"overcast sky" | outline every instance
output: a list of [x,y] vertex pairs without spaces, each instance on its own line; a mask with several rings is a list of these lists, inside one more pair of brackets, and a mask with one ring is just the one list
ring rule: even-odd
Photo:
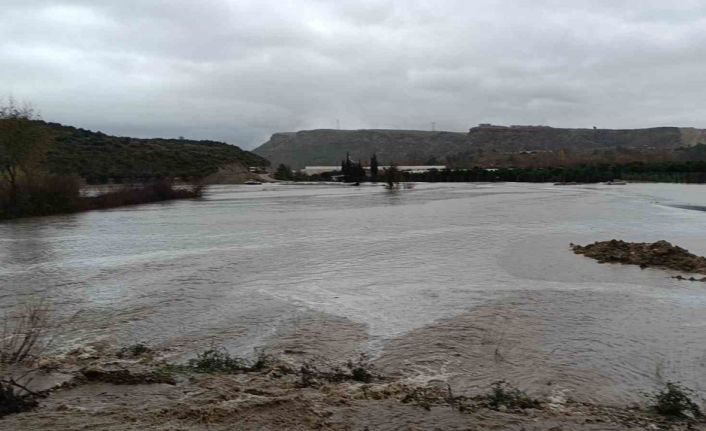
[[464,131],[478,122],[585,127],[641,127],[667,125],[706,127],[706,0],[469,0],[257,1],[234,0],[1,0],[0,27],[0,92],[34,104],[45,119],[113,134],[146,137],[185,137],[222,140],[252,149],[277,131],[335,127],[338,118],[342,128],[382,128],[431,129]]

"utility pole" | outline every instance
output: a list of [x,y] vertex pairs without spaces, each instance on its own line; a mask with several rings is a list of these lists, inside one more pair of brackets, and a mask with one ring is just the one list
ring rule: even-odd
[[336,122],[336,126],[339,131],[340,129],[340,121],[337,117]]
[[431,123],[432,129],[433,132],[436,131],[436,122],[433,122]]

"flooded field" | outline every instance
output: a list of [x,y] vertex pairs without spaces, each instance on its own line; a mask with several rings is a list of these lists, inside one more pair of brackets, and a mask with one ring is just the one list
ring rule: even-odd
[[665,240],[705,256],[706,187],[681,185],[555,186],[544,184],[419,184],[414,189],[392,192],[376,187],[266,185],[212,187],[203,200],[174,202],[64,216],[22,220],[0,224],[0,314],[21,303],[45,296],[57,317],[74,316],[55,341],[57,350],[100,340],[118,346],[138,342],[173,350],[175,357],[186,357],[214,343],[247,356],[257,347],[288,356],[321,355],[341,361],[366,351],[383,372],[416,376],[420,381],[445,380],[459,392],[472,392],[502,378],[535,393],[561,393],[574,399],[608,403],[625,403],[671,379],[706,394],[706,284],[671,279],[675,272],[616,265],[602,265],[570,251],[569,242],[581,244],[614,238],[643,242]]

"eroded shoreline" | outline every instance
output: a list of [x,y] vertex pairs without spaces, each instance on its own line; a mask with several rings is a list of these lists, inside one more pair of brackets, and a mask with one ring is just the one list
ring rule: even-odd
[[[551,355],[541,349],[542,322],[530,313],[518,311],[511,305],[486,307],[421,328],[389,342],[377,358],[360,360],[358,353],[366,341],[365,327],[343,319],[320,316],[305,321],[271,341],[262,352],[268,359],[256,367],[254,360],[244,360],[229,371],[217,368],[195,369],[171,349],[117,348],[104,339],[66,353],[42,358],[35,365],[33,386],[44,395],[36,409],[0,418],[0,424],[11,429],[33,430],[98,428],[109,430],[154,429],[216,430],[221,429],[309,430],[476,429],[597,430],[691,429],[706,430],[706,424],[687,418],[669,419],[651,412],[643,395],[636,393],[634,402],[601,402],[601,389],[615,384],[605,376],[555,363]],[[506,380],[507,394],[516,388],[537,404],[494,403],[490,397],[499,380]],[[343,342],[334,334],[343,332],[358,342]],[[596,393],[595,400],[586,394]]]

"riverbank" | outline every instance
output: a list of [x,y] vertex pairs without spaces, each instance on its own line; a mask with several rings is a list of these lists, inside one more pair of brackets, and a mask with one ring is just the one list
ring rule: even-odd
[[0,221],[12,219],[74,213],[172,200],[197,198],[203,195],[203,186],[199,184],[191,184],[175,185],[170,181],[164,180],[141,184],[136,184],[114,187],[112,190],[100,193],[82,193],[80,184],[76,179],[59,177],[54,179],[50,178],[38,183],[23,185],[16,191],[0,194]]
[[174,365],[167,360],[168,352],[160,352],[141,345],[114,350],[103,344],[93,344],[64,355],[44,358],[37,362],[39,369],[32,374],[40,405],[29,411],[0,417],[0,426],[9,429],[37,430],[62,429],[70,430],[97,427],[104,430],[158,430],[171,429],[194,430],[228,430],[234,428],[248,430],[342,430],[451,429],[558,430],[706,430],[706,425],[698,418],[662,416],[644,405],[610,406],[574,401],[558,393],[543,399],[535,399],[508,384],[498,383],[483,389],[485,393],[472,397],[461,395],[463,388],[451,387],[441,379],[424,382],[401,375],[391,376],[377,372],[375,363],[368,362],[364,357],[337,364],[316,356],[299,362],[262,355],[256,363],[206,352],[186,364]]

